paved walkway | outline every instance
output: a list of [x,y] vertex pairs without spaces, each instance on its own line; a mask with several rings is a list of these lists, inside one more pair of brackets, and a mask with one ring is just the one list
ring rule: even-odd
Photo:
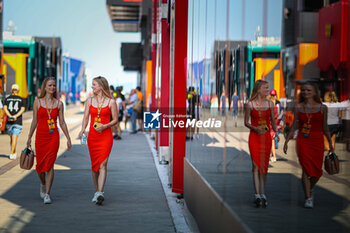
[[[66,115],[69,129],[74,144],[71,151],[65,151],[66,141],[64,137],[61,138],[59,154],[55,167],[56,171],[52,194],[53,204],[45,206],[39,196],[39,182],[35,171],[23,171],[17,165],[19,160],[13,161],[7,159],[8,148],[6,147],[9,142],[8,135],[0,135],[0,224],[0,232],[60,232],[149,232],[175,232],[175,228],[157,172],[151,151],[144,134],[129,135],[125,133],[122,140],[114,142],[108,165],[108,175],[105,190],[105,201],[103,206],[97,206],[91,202],[94,191],[91,175],[90,162],[87,146],[80,145],[77,137],[80,127],[81,113],[75,110],[69,110]],[[18,151],[24,146],[29,127],[30,113],[26,113],[24,132],[19,138]]]
[[344,149],[344,144],[336,143],[336,152],[340,159],[341,173],[333,176],[324,173],[314,190],[315,198],[315,206],[312,210],[303,208],[304,198],[301,183],[301,169],[295,152],[295,140],[290,141],[287,155],[283,154],[282,147],[285,141],[282,135],[277,152],[278,161],[270,164],[266,187],[266,192],[269,203],[268,209],[256,209],[253,204],[253,186],[251,168],[251,160],[248,147],[248,133],[243,124],[243,120],[241,116],[238,128],[234,128],[232,122],[229,117],[227,122],[228,128],[227,133],[221,132],[201,133],[199,138],[192,141],[187,141],[186,148],[186,156],[195,167],[214,189],[237,214],[246,225],[254,232],[286,232],[290,233],[311,232],[350,232],[350,155]]

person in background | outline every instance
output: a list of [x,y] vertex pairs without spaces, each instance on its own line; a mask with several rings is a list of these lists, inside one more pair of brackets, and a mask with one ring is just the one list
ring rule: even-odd
[[117,105],[118,115],[117,132],[117,137],[114,138],[118,140],[122,139],[121,136],[121,127],[120,125],[123,119],[124,112],[125,106],[125,101],[124,103],[121,97],[120,90],[121,89],[117,89],[116,93],[117,93],[116,103]]
[[[196,103],[197,97],[196,99],[195,88],[192,86],[191,85],[188,89],[187,98],[187,110],[189,117],[190,120],[196,119],[196,114],[195,109]],[[190,126],[186,128],[186,139],[188,139],[192,140],[194,135],[195,129],[195,127]]]
[[324,144],[323,135],[326,135],[328,141],[330,146],[330,152],[333,152],[333,149],[330,135],[327,123],[327,106],[322,104],[319,91],[317,85],[311,82],[307,82],[302,85],[298,101],[294,108],[294,118],[293,125],[285,141],[284,147],[283,149],[285,154],[287,153],[289,140],[293,137],[295,130],[299,128],[296,143],[296,150],[302,170],[302,182],[305,198],[304,208],[313,208],[314,206],[313,188],[317,183],[322,175],[322,170],[324,154]]
[[[113,125],[111,128],[113,136],[113,139],[117,139],[118,135],[117,130],[117,125]],[[112,100],[112,101],[116,101],[116,98],[114,97],[115,89],[114,91],[114,86],[112,85],[109,86],[109,90]],[[112,114],[110,118],[111,122],[112,120]]]
[[120,86],[116,88],[119,90],[120,96],[123,102],[124,111],[123,115],[125,119],[125,130],[126,128],[127,122],[126,118],[128,114],[127,113],[126,102],[125,95],[123,93],[123,86]]
[[348,91],[347,95],[347,99],[341,102],[342,108],[344,109],[342,112],[342,129],[346,145],[346,149],[349,153],[350,151],[350,94]]
[[5,131],[6,122],[7,116],[3,109],[3,104],[1,99],[0,101],[0,133],[2,133],[2,131]]
[[256,207],[267,207],[267,198],[265,194],[265,187],[272,144],[272,139],[270,134],[270,130],[277,131],[274,115],[274,110],[273,103],[267,99],[269,92],[269,86],[267,81],[259,80],[254,83],[252,91],[251,97],[246,107],[244,121],[246,127],[250,129],[249,139],[248,143],[252,161],[252,166],[253,180],[255,191],[255,202]]
[[80,110],[83,111],[84,111],[84,106],[86,101],[88,97],[88,96],[84,88],[80,93],[80,97],[79,95],[80,101]]
[[[274,105],[274,116],[277,128],[279,126],[281,118],[282,118],[283,114],[282,112],[281,114],[281,107],[280,103],[277,98],[277,93],[275,89],[273,89],[270,91],[270,95],[268,97],[269,101],[270,99]],[[279,131],[276,132],[272,130],[269,132],[271,133],[272,143],[271,152],[272,156],[270,159],[271,162],[275,162],[277,161],[276,152],[276,141],[274,140],[276,136],[276,134],[279,134]]]
[[228,105],[228,98],[226,96],[226,92],[224,89],[220,98],[220,106],[221,114],[222,116],[226,116],[227,111],[229,106]]
[[236,90],[232,96],[231,109],[233,118],[234,118],[235,127],[237,127],[237,120],[239,105],[240,99],[238,95],[237,96],[237,92]]
[[131,109],[130,112],[132,124],[132,130],[131,134],[136,134],[137,132],[136,124],[137,116],[137,112],[133,109],[133,105],[139,100],[137,95],[137,91],[136,89],[132,89],[129,96],[129,100],[127,102],[130,108],[128,109]]
[[217,116],[218,114],[218,99],[217,95],[214,94],[211,99],[210,102],[210,114],[213,116]]
[[137,92],[137,96],[138,98],[141,102],[141,112],[138,112],[137,115],[137,119],[139,127],[139,131],[143,131],[143,92],[142,94],[141,89],[138,85],[138,87],[136,87]]
[[3,105],[1,99],[0,102],[0,128],[2,128],[3,124],[3,118],[5,114],[3,109]]
[[19,91],[19,87],[17,84],[13,84],[11,88],[11,92],[12,94],[5,99],[4,106],[4,110],[7,116],[7,121],[6,128],[10,137],[10,148],[11,154],[10,152],[9,158],[12,160],[16,159],[16,151],[17,141],[18,137],[22,131],[22,114],[24,113],[25,109],[25,100],[19,96],[18,95]]
[[[332,145],[332,146],[335,151],[335,143],[337,135],[338,134],[340,129],[340,125],[339,125],[342,115],[342,109],[343,111],[342,105],[338,100],[338,99],[335,92],[333,91],[327,91],[324,96],[324,102],[323,104],[327,106],[328,110],[327,121],[328,126],[331,137]],[[330,147],[328,143],[327,137],[324,135],[324,142],[325,148],[328,152],[330,149]]]

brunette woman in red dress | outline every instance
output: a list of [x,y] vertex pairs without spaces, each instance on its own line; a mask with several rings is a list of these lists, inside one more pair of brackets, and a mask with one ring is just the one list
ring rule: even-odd
[[[116,103],[110,94],[108,81],[103,77],[100,76],[93,79],[92,86],[94,96],[88,99],[85,103],[85,107],[84,116],[82,124],[82,128],[79,134],[79,138],[82,138],[83,134],[85,134],[85,128],[87,127],[90,114],[90,127],[87,140],[92,166],[92,175],[95,188],[96,191],[92,200],[95,204],[101,205],[104,200],[104,195],[103,191],[107,174],[107,163],[113,144],[113,139],[111,127],[118,123],[118,115]],[[112,122],[110,117],[112,114]]]
[[323,135],[325,135],[330,145],[330,151],[333,151],[330,135],[327,122],[327,106],[322,104],[319,91],[317,85],[313,83],[307,82],[301,86],[301,91],[299,96],[299,100],[294,109],[294,120],[292,128],[286,139],[284,146],[284,153],[287,153],[289,140],[293,137],[294,132],[298,129],[298,133],[296,143],[296,149],[300,164],[302,168],[302,181],[305,197],[305,201],[304,208],[313,208],[314,205],[313,194],[312,190],[322,175],[322,169],[324,153],[324,139]]
[[271,152],[272,140],[270,133],[270,126],[276,133],[276,125],[274,115],[274,104],[266,98],[269,93],[269,83],[263,80],[257,80],[254,84],[251,96],[245,111],[245,126],[250,129],[249,140],[249,149],[252,160],[252,165],[253,179],[255,191],[255,203],[257,207],[267,207],[267,199],[265,193],[265,187],[267,175],[270,153]]
[[56,87],[56,80],[52,76],[43,80],[41,91],[39,98],[34,101],[33,110],[33,118],[30,129],[27,142],[27,147],[31,147],[31,139],[35,129],[37,129],[36,134],[35,142],[36,162],[37,160],[36,169],[41,182],[40,189],[40,197],[44,199],[44,203],[48,204],[52,203],[50,193],[54,177],[54,164],[56,160],[59,146],[59,132],[57,126],[57,118],[58,116],[60,126],[67,139],[67,147],[69,151],[71,147],[71,141],[64,118],[64,114],[63,103],[58,98]]

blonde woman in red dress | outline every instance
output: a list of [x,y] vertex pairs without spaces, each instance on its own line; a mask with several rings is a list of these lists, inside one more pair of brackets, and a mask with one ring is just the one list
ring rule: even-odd
[[[113,139],[111,127],[118,123],[118,115],[116,103],[110,95],[108,81],[103,77],[100,76],[93,79],[92,84],[93,93],[94,95],[85,102],[85,107],[84,116],[82,124],[82,128],[79,134],[79,138],[82,138],[89,121],[90,116],[90,127],[87,140],[91,160],[92,170],[92,175],[95,188],[96,191],[92,200],[95,204],[101,205],[104,200],[104,195],[103,191],[106,180],[107,172],[107,163],[113,144]],[[112,114],[112,122],[110,117]]]
[[272,139],[270,133],[270,126],[276,133],[276,125],[274,115],[274,104],[266,98],[269,93],[269,86],[267,82],[263,80],[257,80],[254,84],[251,96],[245,111],[245,126],[250,129],[249,140],[249,149],[252,160],[252,166],[253,180],[255,191],[255,203],[257,207],[267,207],[267,198],[265,194],[265,187],[269,162],[272,143]]
[[52,203],[50,193],[54,177],[54,164],[56,160],[59,146],[59,133],[57,125],[57,119],[58,117],[60,126],[67,139],[67,147],[69,151],[71,147],[71,141],[64,118],[64,114],[63,103],[58,98],[56,87],[56,80],[52,76],[43,80],[41,91],[39,98],[34,101],[33,110],[33,118],[30,129],[27,142],[27,147],[31,147],[31,139],[34,132],[36,130],[35,146],[36,158],[37,163],[35,167],[41,182],[40,189],[40,197],[44,199],[44,203],[48,204]]
[[301,91],[299,96],[299,100],[294,109],[294,120],[292,128],[286,139],[284,146],[284,153],[287,153],[289,140],[293,137],[294,131],[298,129],[298,133],[296,143],[296,149],[300,164],[302,168],[302,181],[305,197],[304,208],[313,208],[314,205],[313,194],[312,190],[322,175],[322,169],[324,153],[324,140],[323,135],[325,135],[330,145],[330,151],[333,151],[330,135],[327,122],[327,106],[322,104],[318,88],[316,84],[307,82],[301,86]]

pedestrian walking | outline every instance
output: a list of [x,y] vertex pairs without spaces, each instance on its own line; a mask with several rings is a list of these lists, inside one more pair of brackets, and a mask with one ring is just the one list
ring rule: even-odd
[[139,99],[137,95],[137,91],[136,89],[132,89],[129,96],[129,101],[128,99],[127,103],[130,107],[128,111],[130,116],[131,116],[132,127],[132,131],[131,134],[136,134],[137,132],[137,125],[136,127],[137,116],[138,112],[134,109],[134,105],[139,101]]
[[[278,127],[282,118],[283,114],[281,111],[281,107],[280,103],[277,98],[277,93],[275,89],[273,89],[270,91],[270,95],[268,97],[269,100],[271,100],[274,106],[274,117],[276,124]],[[276,150],[278,147],[278,141],[274,139],[277,139],[276,134],[280,134],[279,133],[278,129],[277,132],[273,131],[270,126],[270,132],[272,140],[271,154],[272,156],[270,159],[271,162],[276,162],[277,160],[276,154]]]
[[27,141],[27,147],[31,147],[31,139],[34,132],[36,129],[35,147],[37,164],[36,169],[41,183],[40,186],[40,196],[46,205],[52,203],[50,193],[54,178],[54,164],[56,160],[59,146],[59,132],[57,126],[57,118],[59,118],[59,125],[67,139],[67,147],[69,151],[72,144],[64,117],[64,110],[63,103],[59,101],[56,86],[56,79],[50,76],[43,81],[40,95],[38,99],[34,101],[33,110],[33,117]]
[[238,110],[240,98],[239,97],[237,94],[237,92],[236,90],[232,96],[231,108],[233,119],[234,119],[235,127],[237,127],[237,122]]
[[137,120],[139,127],[139,131],[143,131],[143,111],[144,113],[143,108],[143,94],[141,90],[141,87],[139,86],[137,86],[136,89],[137,96],[139,100],[140,102],[141,100],[141,105],[140,112],[137,113]]
[[294,119],[292,128],[287,137],[284,146],[284,153],[287,153],[289,140],[293,137],[294,131],[298,129],[298,133],[296,141],[296,149],[300,164],[302,168],[302,181],[305,197],[305,201],[304,208],[313,208],[314,204],[313,189],[316,184],[322,175],[322,169],[324,153],[324,144],[323,135],[325,135],[329,143],[330,151],[333,152],[333,148],[327,122],[327,106],[322,104],[318,88],[315,83],[307,82],[301,86],[301,89],[298,102],[294,108]]
[[[335,92],[333,91],[327,91],[324,96],[324,102],[323,104],[327,106],[328,113],[327,118],[327,122],[330,133],[332,144],[333,149],[335,149],[335,143],[338,132],[339,134],[340,128],[340,121],[342,117],[343,106],[342,105],[338,100],[338,99]],[[330,149],[327,138],[324,134],[324,142],[325,148],[328,152]]]
[[268,202],[265,193],[265,187],[272,143],[272,139],[270,135],[270,126],[276,133],[276,125],[274,117],[274,107],[272,102],[266,98],[269,93],[269,89],[268,82],[261,80],[257,80],[254,84],[250,100],[248,102],[245,111],[245,126],[250,129],[249,140],[249,150],[251,155],[252,163],[253,182],[255,190],[255,205],[258,207],[267,207]]
[[22,131],[22,114],[24,113],[25,109],[25,104],[24,99],[19,96],[18,95],[19,91],[19,87],[17,84],[13,84],[11,88],[11,95],[6,98],[4,104],[4,110],[7,116],[7,119],[6,128],[10,137],[10,151],[9,159],[13,160],[16,159],[16,151],[17,141],[18,137]]
[[116,101],[118,112],[118,118],[117,129],[117,133],[118,133],[116,138],[114,138],[118,140],[122,139],[121,136],[121,125],[120,125],[123,120],[125,106],[125,102],[123,102],[122,97],[120,91],[120,89],[117,89],[117,94]]
[[[82,124],[82,128],[79,134],[80,139],[86,134],[85,130],[88,124],[90,116],[90,127],[87,140],[88,147],[91,160],[92,176],[95,188],[95,193],[92,202],[101,205],[104,200],[104,186],[106,181],[108,157],[109,157],[113,144],[113,138],[111,128],[113,126],[118,122],[117,115],[117,110],[116,103],[113,99],[109,91],[108,81],[103,77],[99,76],[99,77],[94,78],[92,82],[93,96],[86,101],[84,115]],[[112,120],[109,118],[112,114]]]

